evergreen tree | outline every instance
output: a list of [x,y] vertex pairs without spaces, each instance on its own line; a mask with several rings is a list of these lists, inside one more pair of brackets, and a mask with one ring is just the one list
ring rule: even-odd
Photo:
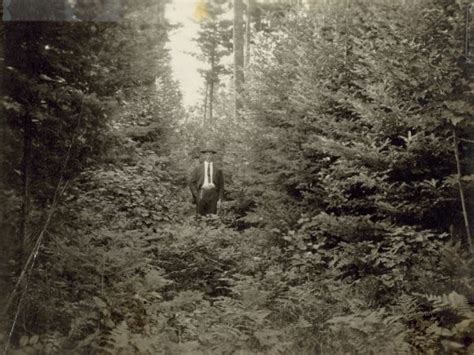
[[[167,37],[168,26],[163,20],[163,3],[152,1],[137,3],[124,1],[120,12],[121,22],[7,22],[3,24],[5,28],[5,62],[1,102],[1,108],[5,115],[5,126],[1,128],[7,144],[2,151],[2,195],[7,205],[2,209],[1,228],[8,233],[2,243],[8,247],[2,250],[2,268],[8,273],[2,293],[11,291],[14,280],[26,266],[27,257],[34,254],[36,241],[42,237],[42,247],[50,246],[44,231],[53,229],[52,225],[67,224],[71,214],[51,214],[76,196],[69,188],[87,170],[115,162],[127,151],[126,162],[132,155],[130,145],[158,151],[167,149],[165,138],[172,122],[182,115],[181,100],[176,83],[172,80],[168,54],[164,47]],[[30,310],[32,316],[24,318],[25,323],[33,322],[35,316],[42,317],[40,308]],[[10,298],[16,301],[21,291],[21,287]],[[9,304],[8,312],[14,312],[15,302]],[[16,252],[26,256],[18,259]],[[79,7],[84,4],[79,1],[75,3]],[[49,262],[45,256],[43,266]]]
[[233,24],[233,41],[234,63],[234,74],[235,108],[235,118],[239,118],[239,112],[242,106],[241,98],[242,88],[244,77],[244,31],[243,14],[244,8],[242,0],[234,0],[233,4],[234,6],[233,11],[234,15]]
[[201,51],[198,58],[208,65],[209,69],[199,70],[204,79],[206,87],[204,109],[204,120],[205,124],[214,125],[214,109],[215,93],[222,75],[228,73],[222,61],[224,57],[230,54],[231,50],[231,44],[230,40],[231,34],[231,21],[219,18],[224,12],[224,7],[220,4],[209,3],[207,7],[207,16],[200,25],[201,29],[196,40]]

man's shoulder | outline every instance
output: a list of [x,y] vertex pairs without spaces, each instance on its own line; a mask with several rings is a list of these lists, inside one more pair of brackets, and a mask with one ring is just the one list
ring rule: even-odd
[[197,165],[192,168],[192,171],[195,173],[201,171],[203,169],[204,163],[201,163]]
[[213,163],[213,168],[217,171],[222,171],[224,170],[222,164],[220,163]]

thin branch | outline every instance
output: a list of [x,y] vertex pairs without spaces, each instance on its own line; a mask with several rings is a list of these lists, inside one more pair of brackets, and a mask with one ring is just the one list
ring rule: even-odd
[[470,143],[474,143],[474,140],[463,138],[458,138],[459,141]]
[[456,132],[453,127],[453,132],[454,150],[456,162],[457,174],[457,181],[458,183],[463,215],[466,232],[467,242],[468,242],[470,253],[474,253],[471,236],[469,222],[468,215],[463,188],[461,178],[461,167],[458,146],[458,140]]

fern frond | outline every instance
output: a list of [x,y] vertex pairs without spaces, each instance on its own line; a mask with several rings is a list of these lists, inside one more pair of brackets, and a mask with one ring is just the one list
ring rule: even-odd
[[120,350],[126,349],[129,345],[131,336],[130,331],[126,322],[124,320],[120,323],[111,330],[103,333],[99,343],[99,348],[101,352],[108,354],[116,354]]
[[434,295],[430,295],[426,296],[427,300],[431,302],[434,307],[434,312],[439,312],[447,309],[451,309],[461,316],[467,317],[471,316],[473,312],[471,307],[468,302],[467,298],[463,295],[458,294],[454,290],[451,293],[438,296]]

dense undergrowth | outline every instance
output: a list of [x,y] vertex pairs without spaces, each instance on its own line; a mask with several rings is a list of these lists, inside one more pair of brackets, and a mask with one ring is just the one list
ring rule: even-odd
[[[299,227],[285,232],[272,226],[252,226],[248,217],[241,213],[238,185],[228,187],[228,200],[219,218],[195,219],[188,192],[179,173],[186,159],[169,161],[150,150],[128,146],[127,151],[135,151],[128,163],[111,164],[98,170],[84,172],[71,189],[60,212],[63,223],[52,226],[47,245],[42,249],[39,264],[33,275],[23,310],[22,330],[18,334],[19,349],[10,351],[16,353],[207,354],[243,353],[284,354],[395,353],[469,353],[473,346],[474,314],[466,296],[472,290],[474,263],[459,246],[449,241],[449,237],[354,217],[349,228],[342,219],[335,224],[332,219],[321,214],[310,220],[303,218],[297,222]],[[357,224],[362,240],[349,242],[353,224]],[[336,249],[329,246],[334,237],[340,240]],[[377,238],[382,234],[391,236],[389,240]]]

